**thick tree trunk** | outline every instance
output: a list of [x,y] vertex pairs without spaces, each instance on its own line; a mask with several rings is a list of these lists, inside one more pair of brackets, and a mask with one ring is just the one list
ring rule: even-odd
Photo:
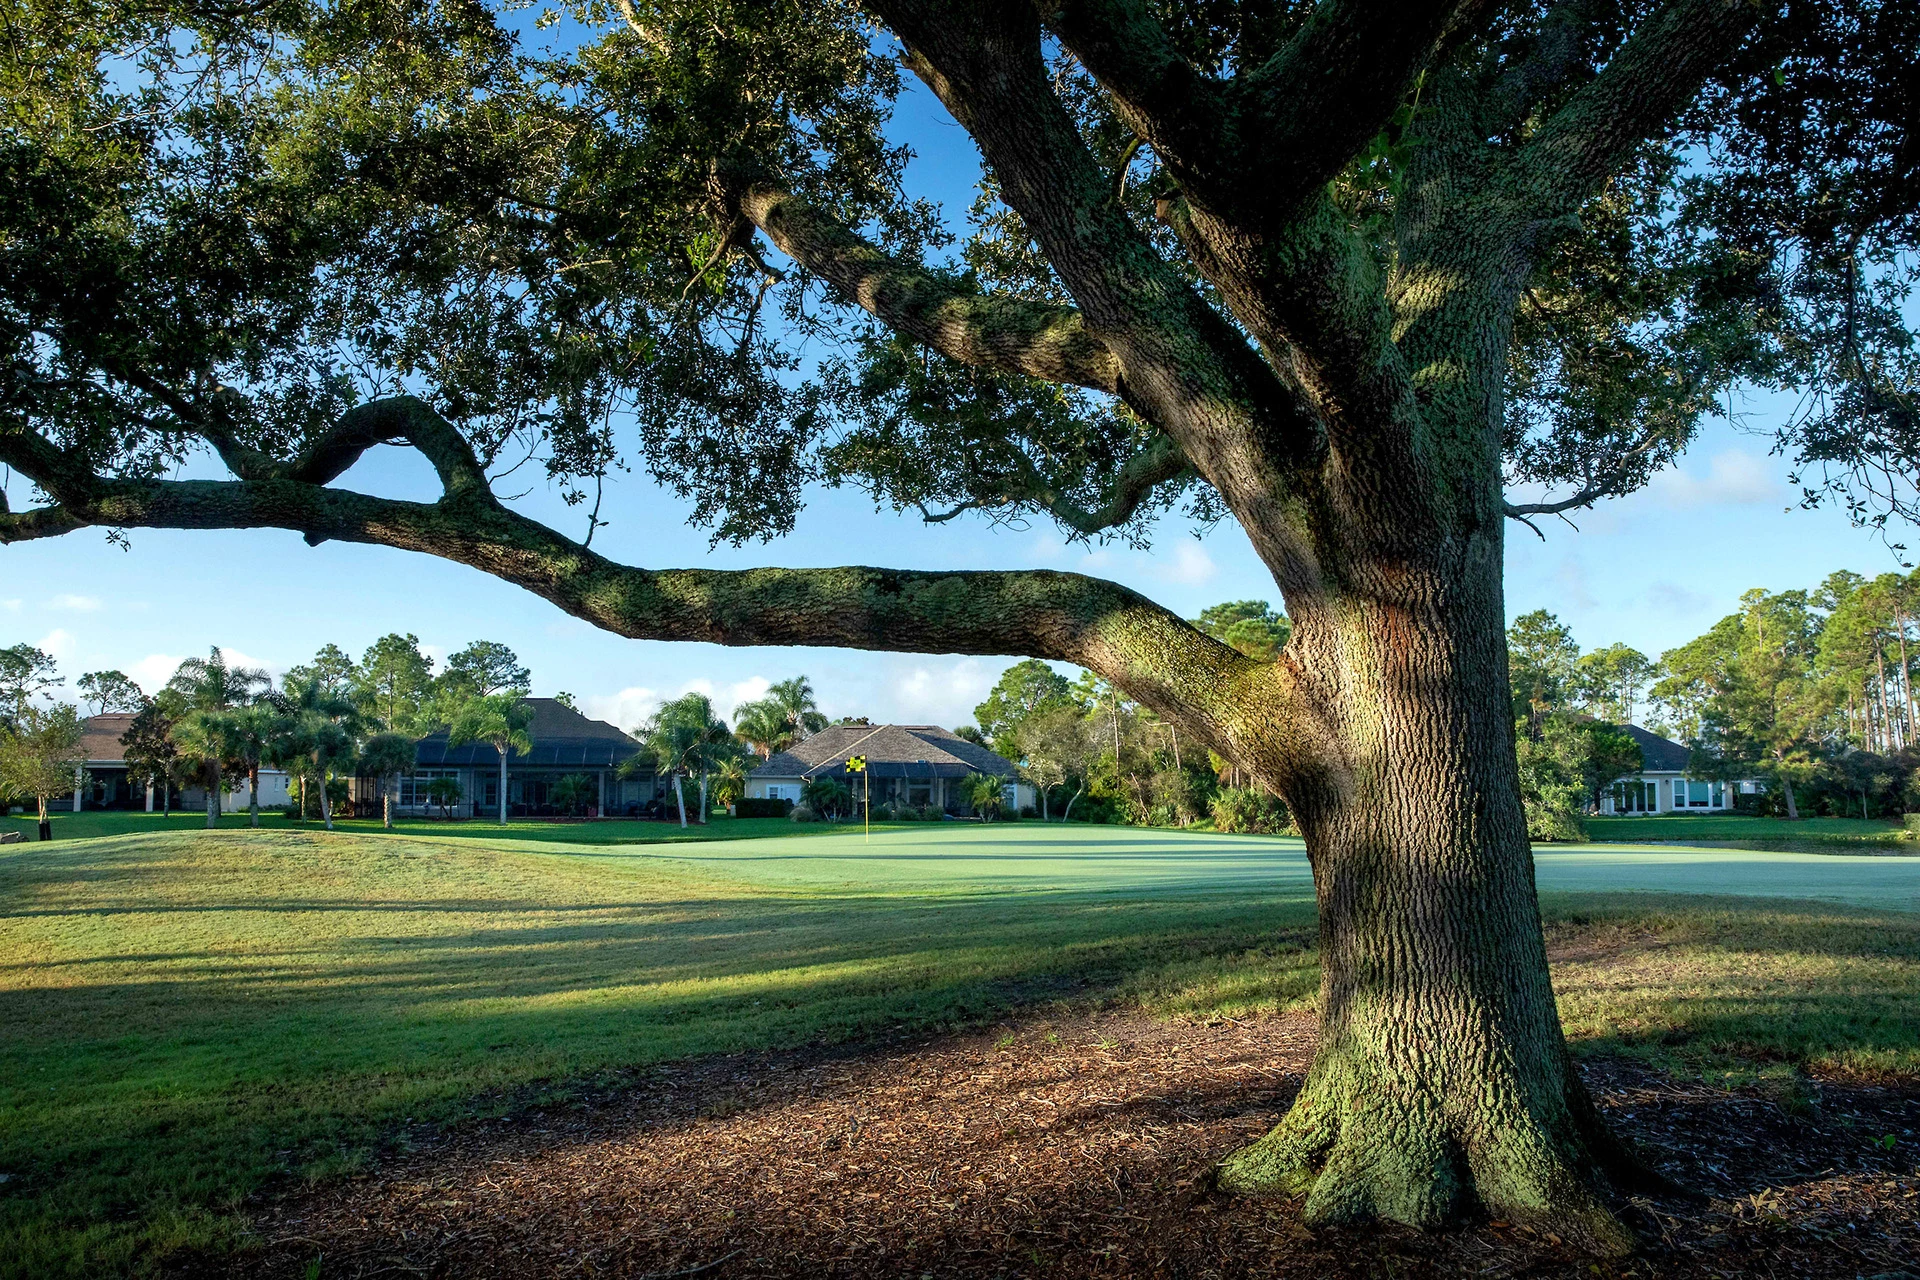
[[679,824],[684,830],[688,825],[687,816],[681,777],[675,773],[674,778],[674,787],[679,819]]
[[387,830],[392,830],[394,825],[393,815],[394,803],[394,779],[383,777],[381,781],[382,789],[383,819],[383,827]]
[[258,765],[249,767],[249,806],[250,826],[257,829],[259,825],[258,781],[259,773]]
[[223,787],[223,777],[218,761],[209,761],[209,784],[207,788],[205,805],[206,817],[206,824],[209,829],[215,828],[221,815],[221,794]]
[[1541,1225],[1607,1254],[1629,1250],[1634,1239],[1608,1209],[1606,1167],[1630,1168],[1599,1124],[1570,1063],[1550,984],[1514,756],[1497,539],[1468,538],[1452,562],[1366,571],[1340,598],[1311,603],[1297,614],[1292,656],[1322,689],[1334,763],[1283,787],[1308,843],[1320,917],[1320,1045],[1303,1089],[1276,1130],[1221,1163],[1217,1182],[1231,1191],[1304,1193],[1309,1223],[1390,1219],[1429,1229],[1477,1212]]
[[500,757],[499,786],[498,824],[504,827],[508,822],[508,747],[498,747]]
[[334,830],[332,819],[330,801],[327,789],[327,782],[326,769],[318,769],[318,788],[319,804],[325,829],[329,831]]
[[707,775],[703,773],[699,780],[699,824],[705,826],[708,822],[708,784],[709,780]]

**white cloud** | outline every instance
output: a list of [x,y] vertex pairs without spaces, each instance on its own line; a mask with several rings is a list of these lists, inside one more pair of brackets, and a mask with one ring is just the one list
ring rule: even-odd
[[259,658],[228,647],[221,647],[220,652],[224,661],[231,667],[257,668],[265,671],[271,679],[277,681],[286,669],[286,665],[271,660]]
[[37,647],[58,660],[64,662],[71,660],[75,653],[77,645],[75,636],[64,629],[56,628],[48,633],[37,642]]
[[10,613],[18,612],[22,608],[23,601],[19,599],[8,599],[4,600],[0,600],[0,607]]
[[632,686],[611,694],[593,694],[578,696],[577,701],[583,714],[628,729],[643,722],[669,697],[678,697],[688,693],[701,693],[708,697],[717,715],[731,722],[733,708],[741,703],[764,696],[771,683],[765,676],[755,676],[718,687],[711,680],[699,678],[689,681],[672,694],[641,686]]
[[1699,507],[1729,505],[1761,505],[1785,502],[1789,497],[1773,464],[1765,457],[1741,450],[1727,450],[1712,456],[1704,476],[1694,471],[1672,470],[1658,474],[1648,486],[1648,495],[1668,507]]
[[623,729],[630,729],[644,721],[663,701],[661,694],[653,689],[635,686],[623,689],[613,694],[580,696],[577,703],[588,718],[603,720]]
[[759,699],[766,694],[772,682],[765,677],[756,675],[744,680],[735,682],[728,686],[724,697],[713,695],[716,711],[726,718],[731,718],[733,708],[745,702]]
[[100,610],[104,603],[97,597],[69,594],[58,595],[48,602],[47,608],[80,612],[92,612]]
[[982,701],[998,679],[1002,669],[997,663],[990,667],[980,659],[968,657],[944,664],[904,659],[912,664],[895,676],[881,694],[881,704],[866,712],[878,719],[902,723],[930,723],[951,727],[973,720],[973,708]]
[[[185,658],[178,655],[155,653],[141,658],[121,670],[151,695],[166,685]],[[231,648],[221,648],[220,652],[224,661],[231,667],[257,668],[265,670],[271,679],[277,682],[286,669],[283,665],[269,660],[260,659]]]
[[178,656],[163,654],[151,654],[138,660],[125,669],[125,673],[151,695],[163,688],[184,659]]
[[1218,566],[1196,539],[1181,539],[1171,562],[1159,565],[1159,575],[1168,581],[1184,585],[1199,585],[1209,581],[1218,574]]

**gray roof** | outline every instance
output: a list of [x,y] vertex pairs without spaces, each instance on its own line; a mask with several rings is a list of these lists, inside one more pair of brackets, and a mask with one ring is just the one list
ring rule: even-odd
[[[531,753],[509,752],[508,765],[555,768],[614,768],[640,751],[639,743],[612,724],[588,718],[552,698],[526,698],[534,713],[527,731],[532,743]],[[419,740],[416,751],[416,764],[421,767],[484,765],[497,767],[500,758],[491,743],[473,742],[450,747],[446,729]]]
[[833,725],[775,754],[749,776],[767,778],[843,776],[849,755],[865,756],[868,774],[875,778],[965,777],[976,773],[1013,777],[1016,766],[987,748],[961,739],[941,727],[928,725]]
[[1642,772],[1684,772],[1687,768],[1691,750],[1685,746],[1635,725],[1629,724],[1620,727],[1641,747],[1643,758]]

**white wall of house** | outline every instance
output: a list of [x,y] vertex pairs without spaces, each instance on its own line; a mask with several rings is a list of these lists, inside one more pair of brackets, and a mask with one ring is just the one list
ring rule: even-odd
[[804,781],[798,777],[750,778],[747,783],[747,797],[755,799],[782,799],[797,803],[800,799]]
[[1724,812],[1735,808],[1735,794],[1754,794],[1763,789],[1762,784],[1749,780],[1730,782],[1691,779],[1681,773],[1663,773],[1649,772],[1616,779],[1613,786],[1620,787],[1643,781],[1650,789],[1648,797],[1653,803],[1649,808],[1618,807],[1611,791],[1603,796],[1600,810],[1603,815],[1624,815],[1643,816],[1661,813],[1688,812]]

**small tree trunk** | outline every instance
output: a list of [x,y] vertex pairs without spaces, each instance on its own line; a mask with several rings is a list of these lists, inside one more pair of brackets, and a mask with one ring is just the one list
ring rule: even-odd
[[220,796],[223,786],[223,779],[218,761],[209,761],[209,784],[207,789],[205,805],[207,828],[212,829],[217,826],[221,811]]
[[699,824],[705,826],[708,822],[708,786],[709,780],[707,774],[703,772],[699,779]]
[[319,784],[318,789],[319,804],[325,829],[329,831],[334,830],[331,812],[330,799],[328,794],[326,770],[322,768],[317,771]]
[[683,830],[688,826],[688,822],[681,777],[677,772],[674,776],[674,786],[679,818],[679,824]]
[[1084,784],[1074,792],[1063,811],[1061,821],[1064,825],[1070,818],[1071,808],[1084,792],[1085,788]]
[[259,775],[259,766],[255,764],[249,767],[249,805],[250,827],[259,828],[259,787],[258,783]]
[[508,824],[508,747],[501,745],[498,749],[500,758],[499,785],[498,824],[503,827]]
[[1275,776],[1306,837],[1320,920],[1319,1045],[1305,1083],[1279,1127],[1219,1165],[1216,1182],[1226,1191],[1303,1194],[1310,1225],[1389,1219],[1428,1229],[1478,1213],[1534,1224],[1607,1254],[1628,1252],[1634,1239],[1607,1206],[1608,1174],[1633,1168],[1599,1121],[1564,1044],[1549,976],[1518,779],[1503,630],[1498,537],[1472,536],[1430,567],[1407,555],[1380,569],[1358,565],[1340,598],[1300,609],[1291,643],[1327,733],[1341,745],[1326,775]]
[[395,779],[384,777],[381,779],[382,791],[383,815],[383,825],[385,829],[392,830],[394,826],[394,785]]

